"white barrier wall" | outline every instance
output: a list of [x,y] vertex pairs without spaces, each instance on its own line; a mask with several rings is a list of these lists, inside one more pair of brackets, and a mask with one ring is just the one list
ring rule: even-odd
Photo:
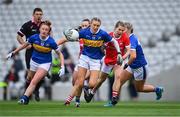
[[[174,67],[174,68],[167,71],[162,72],[161,74],[157,75],[154,77],[149,77],[147,81],[148,84],[152,84],[156,86],[163,86],[165,90],[163,94],[162,100],[165,101],[180,101],[180,87],[179,82],[180,84],[180,77],[179,79],[180,73],[180,67],[178,66]],[[53,100],[65,100],[66,96],[67,97],[71,90],[72,86],[70,82],[66,83],[58,83],[54,84],[52,90]],[[154,101],[156,97],[155,93],[140,93],[139,96],[138,100],[141,101],[141,100],[146,101]],[[100,99],[103,100],[108,100],[108,85],[106,80],[105,82],[100,89]],[[126,101],[130,99],[129,96],[127,88],[127,83],[123,86],[120,99],[123,101]],[[82,92],[81,100],[84,100],[83,95],[83,93]]]

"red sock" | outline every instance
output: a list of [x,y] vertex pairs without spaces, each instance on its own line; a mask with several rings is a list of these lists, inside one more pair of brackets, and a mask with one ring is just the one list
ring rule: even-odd
[[65,102],[68,103],[70,103],[74,97],[75,96],[71,96],[69,95],[66,100]]
[[116,91],[112,91],[112,97],[118,97],[118,92]]

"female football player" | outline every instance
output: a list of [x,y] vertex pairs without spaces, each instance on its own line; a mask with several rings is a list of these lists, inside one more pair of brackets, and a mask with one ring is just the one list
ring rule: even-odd
[[[103,62],[100,74],[100,76],[97,81],[88,97],[87,95],[86,101],[89,102],[90,102],[97,89],[101,86],[101,84],[105,81],[112,69],[114,70],[115,80],[113,84],[113,91],[112,95],[118,93],[118,87],[120,80],[120,74],[123,70],[123,67],[117,64],[117,57],[118,53],[115,48],[112,42],[108,42],[106,45],[104,61]],[[129,56],[130,50],[130,42],[128,37],[126,33],[124,33],[125,27],[124,23],[121,21],[119,21],[115,24],[114,31],[109,33],[115,39],[116,39],[120,48],[123,60],[124,60]]]
[[[65,105],[69,105],[70,103],[74,97],[75,96],[79,95],[79,92],[81,92],[84,85],[85,75],[86,77],[87,70],[90,70],[89,87],[89,88],[93,88],[98,78],[101,65],[101,60],[104,55],[104,54],[101,49],[104,43],[108,42],[112,42],[115,46],[116,49],[118,53],[117,59],[118,64],[122,64],[122,59],[120,49],[116,40],[113,38],[106,32],[101,29],[100,30],[101,21],[99,18],[95,17],[93,19],[92,17],[91,23],[89,28],[87,28],[80,30],[79,34],[79,38],[83,40],[83,47],[82,52],[80,56],[78,67],[78,76],[73,88],[70,94],[66,100],[65,103]],[[68,34],[66,37],[68,38]]]
[[23,96],[21,96],[19,101],[17,102],[20,104],[28,104],[29,102],[29,97],[33,92],[38,82],[44,78],[48,72],[50,68],[52,60],[52,56],[51,54],[52,48],[58,54],[59,58],[61,61],[61,65],[60,75],[63,75],[64,73],[64,58],[57,45],[53,38],[49,36],[51,29],[51,22],[48,21],[44,21],[41,25],[39,31],[40,29],[40,34],[36,34],[31,36],[26,43],[23,44],[18,48],[9,54],[8,54],[7,58],[9,58],[11,57],[20,51],[24,49],[30,44],[32,44],[34,49],[32,55],[30,63],[30,71],[28,74],[28,79],[31,79],[31,83],[30,84],[26,90]]
[[[116,91],[121,91],[121,88],[124,83],[128,80],[132,78],[134,78],[135,82],[135,85],[137,92],[142,92],[146,93],[155,92],[156,94],[156,100],[158,100],[162,97],[163,89],[162,87],[156,87],[152,85],[148,84],[145,84],[145,83],[147,76],[147,62],[144,55],[142,47],[136,35],[134,34],[133,33],[133,28],[132,24],[129,23],[127,26],[127,33],[129,37],[131,45],[130,50],[130,56],[127,63],[124,65],[124,69],[126,69],[122,71],[120,75],[120,83],[117,87],[118,90]],[[118,100],[118,94],[114,94],[112,98],[112,105],[113,105],[117,104]]]

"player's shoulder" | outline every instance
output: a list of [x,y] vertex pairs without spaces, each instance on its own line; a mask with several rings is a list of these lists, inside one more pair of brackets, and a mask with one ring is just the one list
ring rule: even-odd
[[129,38],[132,39],[136,39],[137,40],[138,39],[136,35],[133,33],[131,34],[130,34]]
[[49,42],[47,43],[54,44],[56,43],[54,38],[50,36],[49,36],[47,40]]
[[79,33],[83,33],[91,31],[90,30],[90,28],[88,27],[80,30],[79,29]]
[[38,38],[39,36],[39,34],[34,34],[30,37],[34,37]]
[[50,36],[48,37],[49,41],[54,42],[55,42],[55,39],[52,37]]
[[39,34],[35,34],[31,36],[28,38],[28,41],[35,41],[39,39]]
[[27,21],[22,25],[27,26],[28,26],[32,24],[32,21],[30,20],[28,21]]
[[138,37],[133,33],[131,34],[130,34],[129,38],[131,42],[135,42],[138,43]]
[[106,31],[102,29],[101,30],[100,28],[98,33],[104,36],[106,36],[110,34]]

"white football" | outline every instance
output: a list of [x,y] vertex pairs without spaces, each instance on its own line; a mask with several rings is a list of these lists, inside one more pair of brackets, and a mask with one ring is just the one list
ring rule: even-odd
[[79,34],[77,30],[73,29],[68,29],[63,32],[68,41],[77,41],[79,38]]

